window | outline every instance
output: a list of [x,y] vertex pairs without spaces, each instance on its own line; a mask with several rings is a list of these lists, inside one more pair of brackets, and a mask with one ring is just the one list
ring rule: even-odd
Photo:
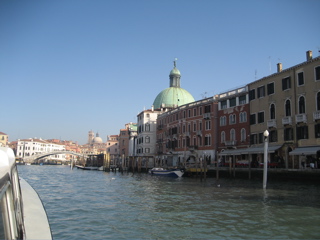
[[189,108],[188,113],[188,117],[191,117],[191,110]]
[[257,136],[257,134],[254,134],[250,135],[250,143],[251,145],[254,144],[258,143]]
[[221,109],[226,109],[227,107],[227,101],[225,100],[223,101],[221,101],[220,105],[221,103]]
[[255,98],[255,89],[253,89],[249,91],[249,101],[256,99]]
[[199,107],[199,115],[202,115],[202,107]]
[[284,131],[284,141],[292,141],[293,139],[293,128],[285,128]]
[[211,136],[210,135],[206,135],[205,138],[205,146],[210,146],[211,144]]
[[317,66],[315,69],[315,80],[318,81],[320,80],[320,66]]
[[275,119],[275,104],[271,104],[270,107],[270,119]]
[[210,130],[211,128],[211,120],[207,120],[206,122],[205,120],[205,130]]
[[236,124],[236,115],[234,114],[230,115],[229,116],[229,124]]
[[264,121],[264,112],[258,112],[258,123],[263,123]]
[[236,98],[232,98],[229,100],[230,106],[231,107],[237,106],[236,105]]
[[260,98],[265,96],[265,86],[260,86],[262,87],[258,87],[257,90],[257,97]]
[[145,153],[150,153],[150,148],[145,148]]
[[298,86],[304,85],[304,73],[302,72],[298,73],[297,76]]
[[243,127],[241,130],[241,142],[245,142],[246,140],[246,131]]
[[239,104],[241,105],[246,104],[246,95],[242,95],[244,96],[239,96]]
[[305,98],[302,96],[300,96],[299,101],[299,114],[301,114],[305,113]]
[[193,110],[193,115],[196,116],[197,116],[197,109],[195,107]]
[[202,122],[200,120],[199,125],[199,131],[202,131]]
[[282,89],[283,91],[291,88],[291,77],[285,77],[287,78],[283,78],[282,81]]
[[240,115],[240,122],[247,122],[247,113],[245,112],[241,112]]
[[291,116],[291,105],[290,100],[286,100],[285,107],[285,112],[286,116]]
[[320,138],[320,124],[316,124],[315,127],[315,138]]
[[196,122],[193,122],[193,130],[195,133],[196,129]]
[[276,130],[272,130],[271,132],[270,130],[269,138],[269,142],[277,142],[278,141],[277,138],[277,131]]
[[226,126],[226,116],[222,116],[221,118],[220,116],[220,126]]
[[258,123],[263,123],[264,121],[264,112],[259,112],[258,115]]
[[274,94],[274,82],[267,84],[267,94],[269,95]]
[[230,132],[230,141],[235,141],[236,139],[235,133],[235,129],[231,129]]
[[316,110],[319,111],[320,109],[320,92],[317,93],[316,102],[317,100],[316,105]]
[[250,117],[250,125],[256,124],[256,114],[251,114]]
[[207,105],[206,107],[205,105],[205,109],[204,113],[210,113],[211,111],[211,105]]
[[145,131],[150,131],[150,124],[148,122],[145,126]]
[[224,143],[225,141],[225,133],[223,130],[221,133],[221,143]]
[[297,126],[296,130],[297,136],[297,140],[304,139],[308,139],[308,126]]
[[150,137],[148,136],[147,135],[145,139],[147,139],[145,141],[146,143],[150,143]]

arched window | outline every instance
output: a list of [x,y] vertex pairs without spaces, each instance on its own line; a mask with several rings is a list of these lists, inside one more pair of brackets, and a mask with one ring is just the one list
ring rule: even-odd
[[241,142],[245,142],[246,140],[246,131],[243,127],[241,130]]
[[241,111],[240,115],[239,119],[240,117],[240,122],[246,122],[247,120],[247,113],[246,112],[242,112]]
[[291,116],[291,105],[290,100],[286,100],[285,105],[285,112],[286,116]]
[[235,141],[236,139],[235,133],[235,129],[231,129],[230,132],[230,141]]
[[150,137],[148,136],[147,135],[145,139],[147,139],[145,141],[146,143],[150,143]]
[[271,104],[270,107],[270,119],[275,119],[275,104]]
[[225,133],[223,130],[221,133],[221,143],[224,143],[225,141]]
[[300,96],[299,101],[299,114],[301,114],[305,113],[305,97],[304,96]]

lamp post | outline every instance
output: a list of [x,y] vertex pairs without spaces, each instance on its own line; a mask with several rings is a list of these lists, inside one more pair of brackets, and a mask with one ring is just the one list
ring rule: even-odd
[[266,189],[267,181],[267,174],[268,160],[267,162],[268,154],[268,139],[269,133],[266,129],[263,134],[264,136],[264,163],[263,167],[264,165],[263,176],[263,189]]

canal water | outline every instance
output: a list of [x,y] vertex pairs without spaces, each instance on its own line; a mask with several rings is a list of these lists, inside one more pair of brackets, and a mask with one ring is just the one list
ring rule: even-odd
[[97,239],[320,239],[320,187],[319,182],[268,182],[267,189],[262,190],[262,180],[228,179],[219,179],[209,178],[205,181],[195,178],[183,178],[177,179],[153,176],[143,173],[125,173],[73,170],[66,166],[18,166],[19,174],[33,186],[40,196],[47,211],[54,239],[88,239],[92,240]]

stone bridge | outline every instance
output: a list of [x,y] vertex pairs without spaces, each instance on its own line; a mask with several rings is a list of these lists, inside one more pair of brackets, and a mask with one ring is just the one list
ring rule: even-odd
[[69,154],[86,158],[87,156],[86,154],[78,153],[70,151],[55,151],[51,152],[47,152],[33,155],[32,156],[28,156],[23,158],[24,162],[28,163],[32,163],[36,160],[52,155],[65,154]]

